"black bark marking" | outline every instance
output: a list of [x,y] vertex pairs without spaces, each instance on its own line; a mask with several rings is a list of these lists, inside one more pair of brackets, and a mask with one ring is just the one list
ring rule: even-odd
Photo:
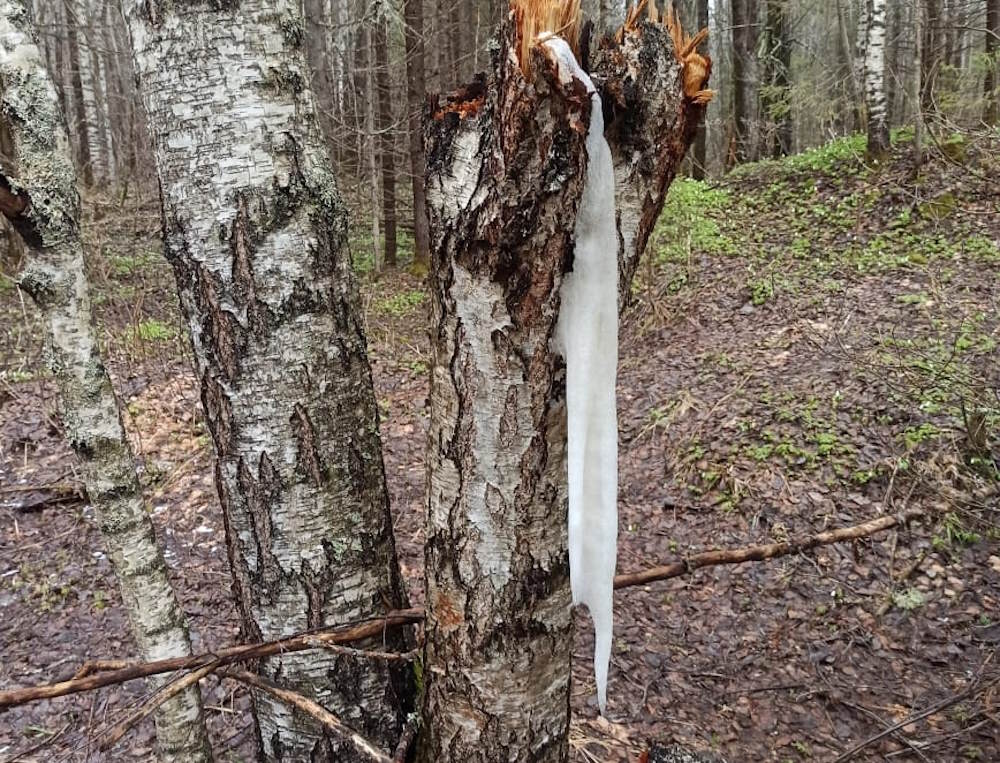
[[297,446],[296,459],[296,471],[304,477],[310,478],[316,487],[321,487],[325,480],[326,470],[319,453],[316,433],[307,411],[301,403],[297,403],[290,421]]

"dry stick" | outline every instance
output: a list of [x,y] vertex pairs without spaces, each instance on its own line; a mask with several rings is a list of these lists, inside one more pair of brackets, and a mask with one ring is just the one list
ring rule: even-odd
[[98,746],[101,751],[106,751],[119,741],[131,728],[148,716],[160,706],[174,696],[200,681],[219,667],[218,661],[214,661],[162,687],[134,713],[117,724],[99,741]]
[[393,763],[391,758],[316,702],[298,693],[275,686],[254,673],[238,669],[219,670],[220,675],[236,680],[258,690],[268,693],[288,705],[312,717],[327,729],[349,740],[356,749],[379,763]]
[[942,701],[919,713],[914,714],[903,720],[890,726],[851,748],[836,758],[832,763],[845,763],[853,758],[860,752],[884,738],[893,734],[911,724],[917,722],[944,710],[971,696],[976,695],[1000,684],[1000,678],[983,685],[974,683],[962,691]]
[[47,699],[99,688],[162,673],[188,669],[196,669],[217,661],[219,667],[243,661],[265,658],[281,653],[302,651],[317,648],[308,641],[321,640],[330,644],[349,643],[381,635],[386,628],[421,622],[423,618],[423,609],[412,608],[388,613],[385,617],[315,633],[301,634],[281,640],[255,644],[231,646],[215,652],[189,657],[181,657],[136,664],[122,669],[101,672],[78,679],[71,679],[47,685],[0,691],[0,708],[15,706],[39,699]]
[[[345,644],[380,635],[387,628],[422,622],[425,615],[420,607],[391,612],[382,618],[264,643],[232,646],[215,652],[186,658],[176,658],[132,665],[128,667],[47,685],[0,691],[0,708],[21,705],[35,700],[52,698],[99,688],[161,673],[202,667],[217,660],[220,666],[272,656],[281,653],[302,651],[330,644]],[[733,549],[703,552],[672,563],[638,572],[616,576],[614,583],[615,590],[688,575],[700,568],[767,560],[806,551],[820,546],[867,537],[910,522],[926,515],[921,509],[911,509],[898,514],[883,516],[858,525],[824,532],[798,540]]]
[[393,755],[393,763],[405,763],[410,749],[417,736],[418,726],[417,718],[412,718],[405,726],[402,734]]
[[654,567],[640,572],[615,576],[614,589],[637,586],[681,576],[704,567],[762,561],[810,550],[817,547],[867,537],[910,522],[925,515],[923,510],[911,509],[899,514],[883,516],[855,526],[822,532],[806,538],[785,542],[746,547],[739,549],[711,551],[697,554],[664,566]]

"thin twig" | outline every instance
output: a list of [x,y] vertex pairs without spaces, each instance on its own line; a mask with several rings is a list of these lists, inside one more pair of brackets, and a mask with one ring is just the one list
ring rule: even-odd
[[391,758],[316,702],[298,693],[275,686],[254,673],[239,669],[227,669],[218,671],[220,675],[238,681],[258,690],[266,692],[288,705],[310,716],[327,729],[349,740],[357,750],[378,763],[393,763]]
[[393,755],[393,763],[405,763],[409,750],[417,736],[418,726],[418,720],[414,717],[407,722],[404,728],[399,741]]
[[197,683],[219,667],[219,663],[216,661],[191,672],[176,680],[172,681],[161,688],[134,713],[117,724],[99,741],[98,746],[101,751],[106,751],[119,741],[129,730],[166,702],[191,686]]
[[810,550],[817,547],[867,537],[906,524],[925,515],[924,510],[912,509],[895,515],[888,515],[853,526],[819,533],[802,539],[735,549],[703,552],[663,566],[655,567],[640,572],[615,576],[614,589],[619,589],[682,576],[704,567],[762,561]]
[[832,763],[845,763],[849,761],[866,748],[908,726],[944,710],[974,695],[1000,684],[1000,678],[983,685],[974,682],[964,690],[926,709],[892,725],[856,745],[836,758]]
[[262,643],[232,646],[210,653],[189,657],[172,658],[144,663],[137,663],[121,669],[98,672],[80,679],[69,679],[51,684],[0,691],[0,708],[16,706],[35,700],[52,698],[99,688],[162,673],[199,668],[218,660],[220,667],[243,661],[260,659],[283,653],[302,651],[315,648],[306,639],[322,638],[327,643],[350,643],[381,635],[385,628],[421,622],[424,615],[422,609],[407,609],[391,612],[384,617],[313,633],[301,634],[284,639]]
[[416,659],[419,653],[417,649],[404,652],[394,652],[359,649],[329,642],[320,635],[307,637],[306,643],[318,649],[322,649],[332,653],[355,657],[362,659],[373,659],[377,660],[411,662]]

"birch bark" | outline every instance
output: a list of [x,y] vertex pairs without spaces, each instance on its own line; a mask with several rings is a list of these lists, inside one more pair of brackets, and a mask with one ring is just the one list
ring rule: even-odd
[[865,48],[865,78],[868,130],[868,157],[875,160],[883,158],[890,151],[890,137],[885,86],[885,42],[886,0],[868,0],[868,11],[867,36]]
[[[24,239],[30,252],[19,285],[32,296],[45,317],[48,364],[58,385],[66,437],[79,460],[88,495],[95,508],[139,649],[145,661],[190,655],[190,643],[183,613],[173,592],[135,472],[133,456],[124,434],[111,384],[101,360],[93,326],[78,225],[80,210],[74,169],[64,116],[34,38],[25,6],[15,0],[0,0],[0,108],[12,134],[14,167],[0,174],[0,205]],[[162,705],[155,715],[160,760],[181,763],[211,760],[198,689],[194,686]]]
[[[588,160],[583,146],[590,118],[590,99],[580,81],[560,81],[535,48],[530,79],[523,76],[513,47],[516,32],[509,21],[502,26],[494,75],[439,104],[427,126],[427,190],[433,255],[431,273],[433,362],[428,460],[424,729],[418,757],[423,761],[565,761],[568,756],[569,691],[572,638],[567,540],[565,367],[552,346],[563,274],[572,265],[575,224]],[[619,259],[625,285],[630,281],[670,184],[704,109],[684,96],[682,70],[666,27],[643,21],[597,52],[590,70],[614,119],[605,133],[612,148],[618,195]]]
[[[304,23],[296,0],[246,0],[240,4],[130,0],[124,4],[142,99],[147,111],[162,195],[166,252],[175,272],[182,308],[189,325],[205,411],[216,449],[216,480],[223,509],[236,597],[246,641],[274,639],[300,631],[374,616],[405,603],[392,534],[375,401],[346,236],[346,216],[320,132],[303,56]],[[260,661],[258,672],[265,677],[311,698],[385,750],[395,747],[412,699],[412,675],[406,666],[312,650]],[[261,759],[268,761],[347,761],[359,759],[355,749],[266,694],[253,695]],[[403,648],[404,635],[387,632],[384,649]]]

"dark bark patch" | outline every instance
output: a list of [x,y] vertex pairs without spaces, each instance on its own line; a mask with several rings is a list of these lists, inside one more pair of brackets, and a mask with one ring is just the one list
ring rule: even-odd
[[232,452],[233,446],[232,404],[227,394],[219,382],[210,371],[206,371],[203,376],[201,387],[201,397],[208,424],[213,436],[219,458],[224,458]]
[[282,571],[272,550],[274,540],[271,513],[281,498],[282,489],[280,478],[266,453],[260,456],[256,478],[253,474],[245,459],[240,457],[237,468],[239,487],[246,507],[256,549],[257,563],[256,575],[252,575],[259,587],[260,598],[266,599],[270,597],[272,589],[282,575]]
[[296,471],[303,476],[312,480],[315,486],[319,487],[324,483],[325,468],[319,453],[316,433],[307,411],[303,405],[298,402],[290,421],[297,445],[296,464]]
[[267,307],[258,300],[251,259],[254,249],[253,230],[248,211],[248,202],[246,194],[240,194],[237,201],[237,213],[232,225],[230,240],[230,246],[232,265],[232,290],[235,300],[245,308],[249,327],[252,332],[258,334],[262,333],[266,326]]

